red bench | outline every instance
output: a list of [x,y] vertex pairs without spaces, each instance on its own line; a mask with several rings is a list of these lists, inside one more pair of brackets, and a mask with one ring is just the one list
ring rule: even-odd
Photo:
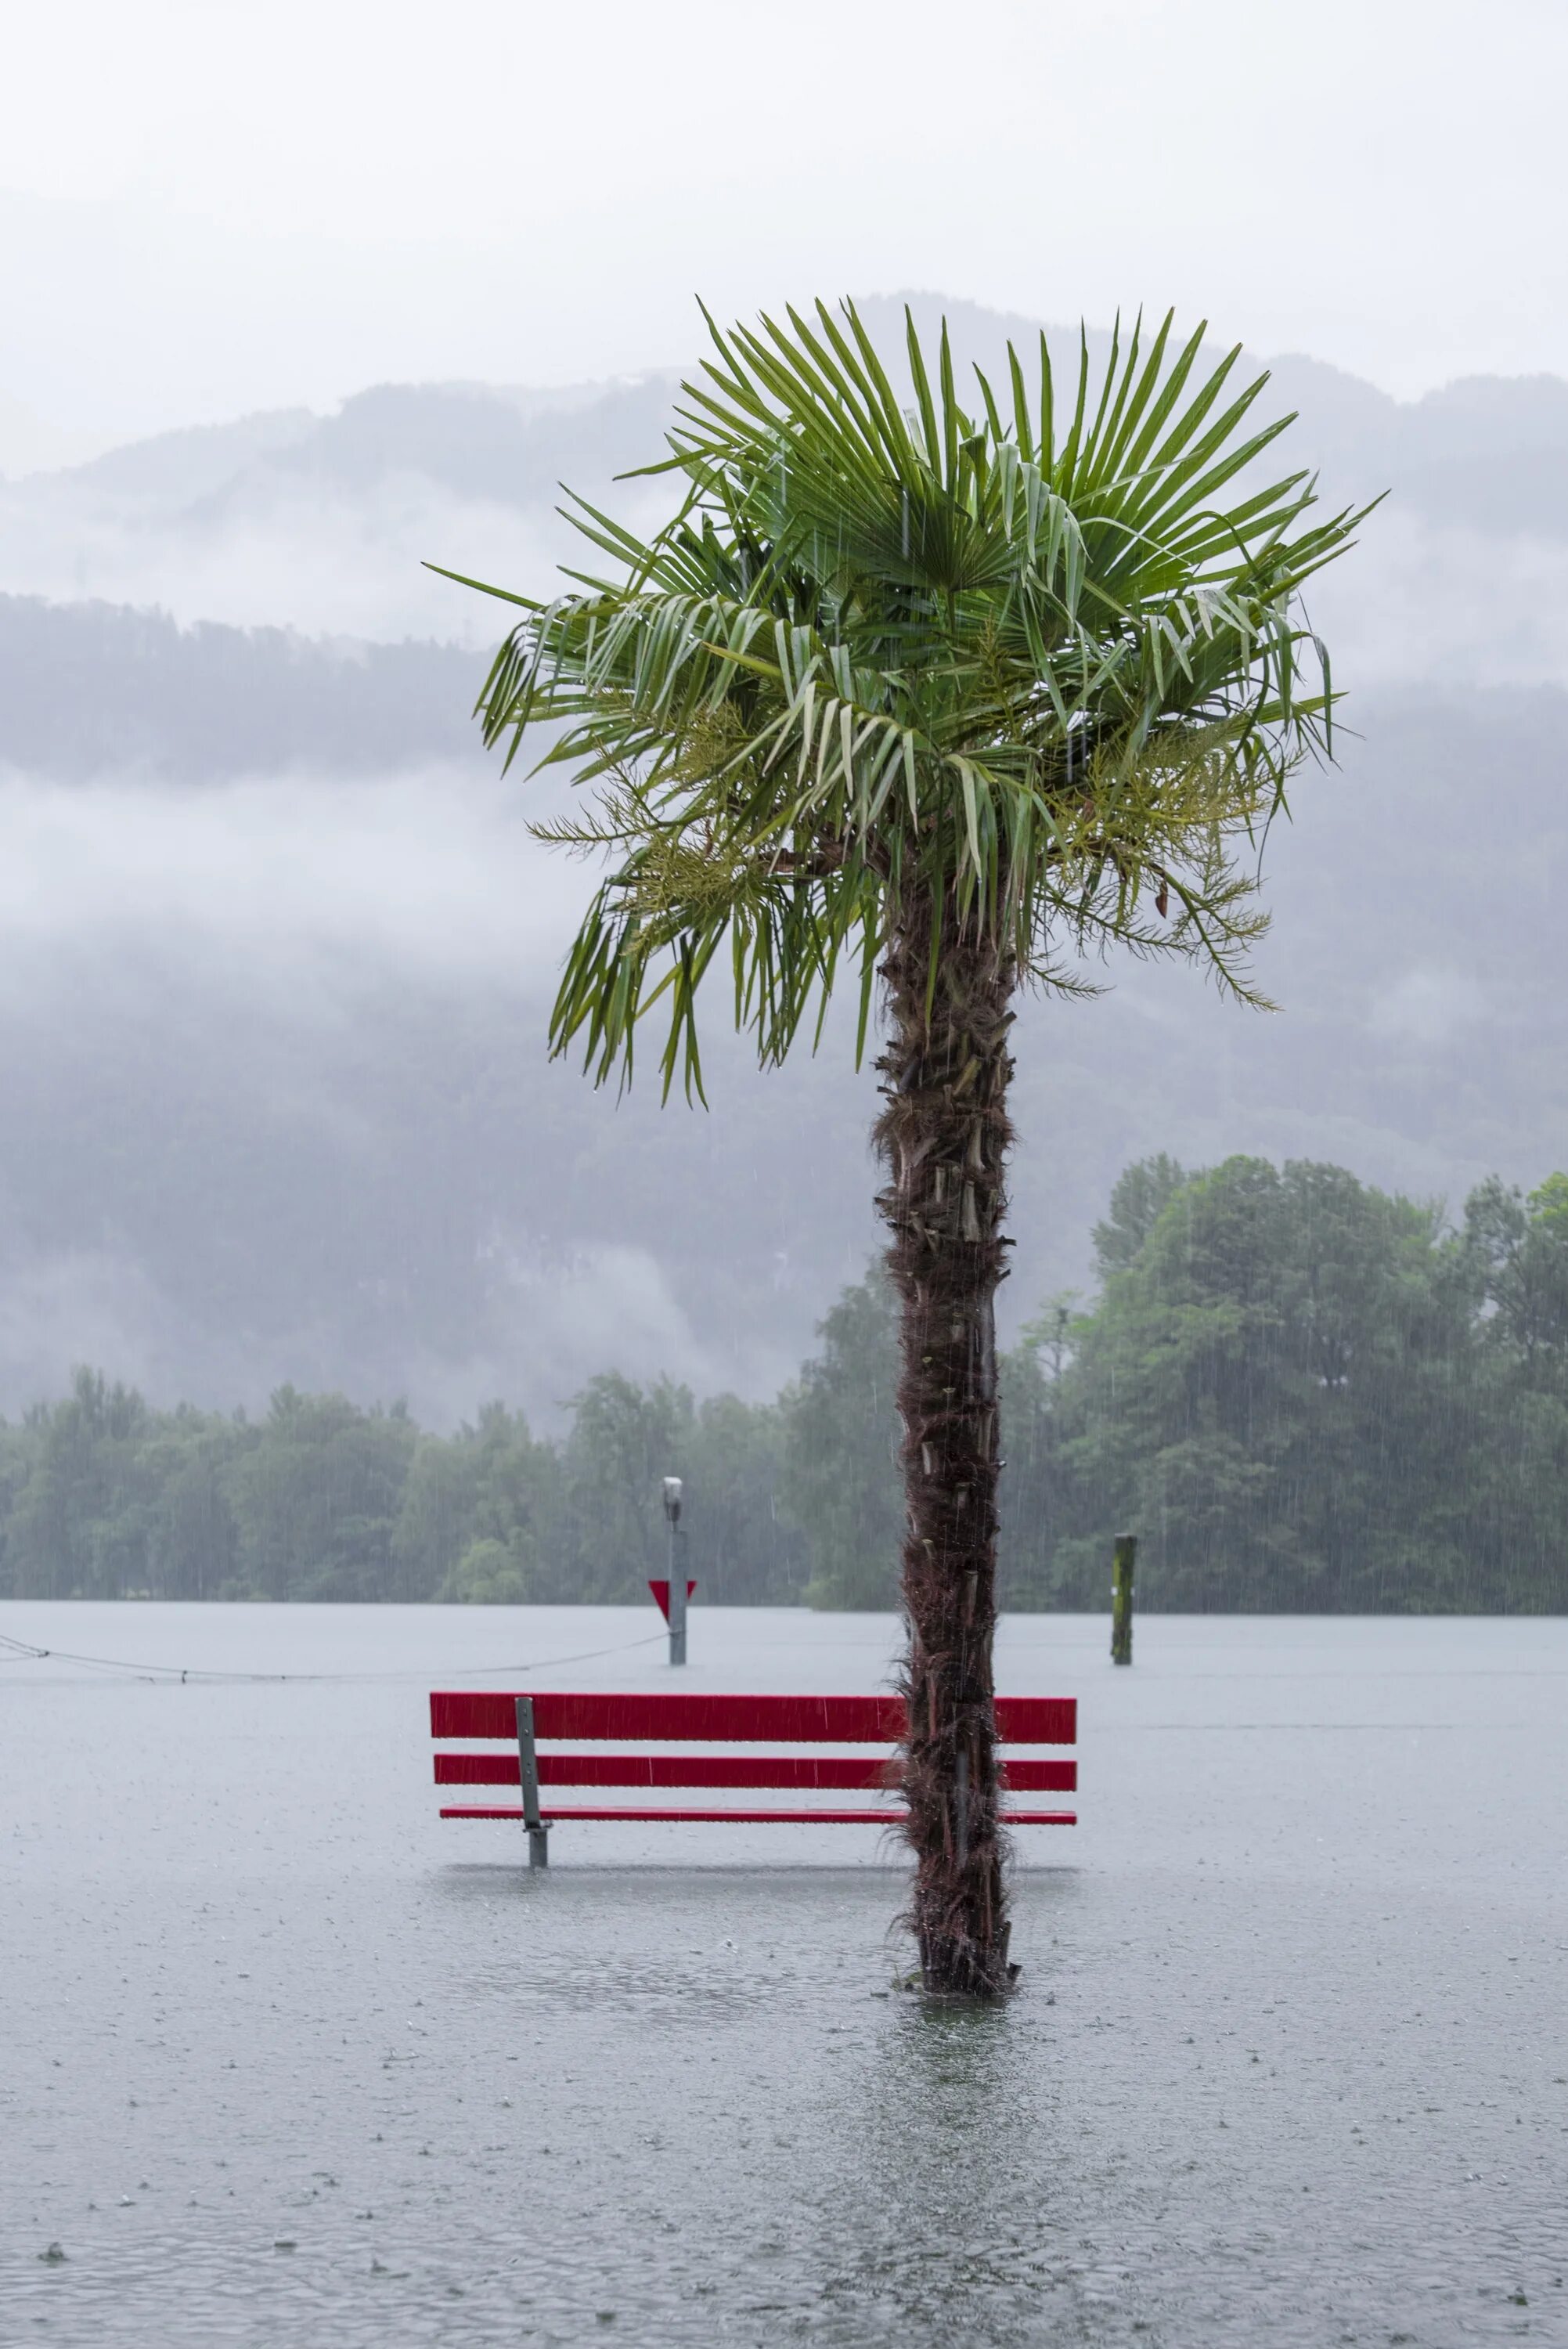
[[[531,1867],[547,1865],[549,1826],[558,1821],[895,1825],[906,1815],[898,1807],[696,1807],[560,1804],[542,1799],[541,1788],[751,1789],[888,1795],[892,1752],[878,1756],[761,1754],[540,1751],[540,1743],[634,1744],[841,1745],[896,1746],[905,1725],[903,1702],[894,1696],[655,1693],[512,1693],[437,1692],[430,1698],[432,1738],[507,1744],[509,1754],[438,1751],[433,1758],[438,1786],[519,1786],[521,1807],[490,1804],[442,1806],[442,1819],[519,1821],[529,1832]],[[996,1698],[995,1715],[1000,1744],[1072,1746],[1076,1742],[1076,1699]],[[1005,1787],[1010,1795],[1076,1791],[1077,1760],[1008,1758],[1004,1751]],[[1072,1812],[1004,1808],[1006,1826],[1076,1826]]]

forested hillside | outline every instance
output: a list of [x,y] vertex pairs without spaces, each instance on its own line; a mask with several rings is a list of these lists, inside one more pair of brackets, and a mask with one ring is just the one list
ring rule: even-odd
[[[659,450],[667,376],[545,391],[461,383],[377,385],[325,415],[294,408],[143,440],[70,469],[0,484],[0,1413],[64,1391],[75,1363],[103,1362],[157,1403],[264,1414],[275,1389],[405,1397],[419,1423],[446,1434],[502,1394],[540,1435],[565,1436],[569,1398],[603,1370],[765,1403],[811,1347],[813,1326],[875,1247],[872,1076],[852,1070],[852,1019],[831,1020],[817,1061],[758,1073],[715,986],[707,1051],[711,1114],[638,1086],[616,1102],[544,1053],[553,977],[593,875],[528,836],[568,792],[486,758],[469,712],[504,610],[420,568],[424,558],[538,588],[567,545],[561,482],[636,519],[667,501],[668,481],[614,480]],[[1020,1002],[1011,1187],[1018,1247],[1002,1314],[1015,1343],[1033,1296],[1091,1279],[1087,1236],[1119,1167],[1158,1150],[1211,1167],[1234,1154],[1346,1164],[1385,1189],[1460,1201],[1493,1168],[1527,1191],[1568,1160],[1568,1014],[1559,940],[1568,868],[1562,744],[1568,734],[1568,385],[1478,378],[1406,403],[1312,359],[1284,358],[1264,401],[1302,411],[1281,452],[1322,472],[1327,500],[1391,490],[1353,559],[1311,599],[1346,694],[1336,770],[1303,771],[1260,854],[1274,923],[1256,973],[1277,1017],[1222,1004],[1185,973],[1092,966],[1103,1000]],[[954,319],[959,367],[1033,324],[922,295]],[[872,302],[865,315],[892,345],[899,305]]]
[[[1239,1158],[1194,1174],[1162,1155],[1126,1169],[1095,1236],[1099,1295],[1047,1303],[1004,1361],[1003,1593],[1013,1609],[1102,1609],[1113,1536],[1139,1534],[1140,1604],[1175,1611],[1560,1611],[1568,1606],[1568,1175],[1523,1196],[1494,1178],[1476,1188],[1454,1228],[1438,1207],[1385,1194],[1333,1165]],[[262,1417],[152,1410],[137,1393],[82,1371],[68,1396],[0,1431],[0,1590],[19,1596],[596,1602],[636,1599],[665,1557],[658,1479],[686,1478],[687,1563],[708,1601],[881,1609],[894,1604],[898,1536],[893,1311],[875,1271],[840,1297],[800,1376],[769,1405],[604,1372],[574,1397],[565,1434],[549,1441],[498,1402],[449,1437],[421,1431],[407,1413],[282,1389]]]
[[470,709],[483,674],[484,661],[454,647],[432,642],[332,646],[274,628],[243,629],[206,622],[181,629],[166,613],[105,605],[54,605],[36,596],[0,595],[0,761],[32,776],[80,783],[95,777],[150,775],[191,785],[302,770],[318,775],[381,774],[472,752]]

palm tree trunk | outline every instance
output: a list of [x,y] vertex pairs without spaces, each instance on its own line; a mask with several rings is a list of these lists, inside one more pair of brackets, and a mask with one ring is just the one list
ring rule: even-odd
[[902,1304],[900,1408],[907,1519],[903,1551],[903,1587],[909,1637],[903,1785],[917,1868],[911,1915],[926,1989],[949,1993],[991,1995],[1009,1983],[993,1696],[998,1436],[994,1299],[1005,1270],[1004,1167],[1011,1133],[1006,1110],[1014,968],[995,942],[964,933],[951,899],[944,906],[933,984],[934,903],[928,898],[906,906],[882,973],[888,992],[889,1043],[880,1062],[886,1102],[875,1135],[892,1179],[878,1202],[892,1231],[887,1267]]

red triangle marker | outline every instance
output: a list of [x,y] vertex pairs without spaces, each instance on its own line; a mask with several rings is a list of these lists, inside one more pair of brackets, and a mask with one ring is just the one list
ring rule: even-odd
[[[649,1578],[648,1586],[667,1624],[669,1618],[669,1605],[670,1585],[667,1578]],[[696,1578],[687,1579],[686,1593],[689,1601],[696,1587]]]

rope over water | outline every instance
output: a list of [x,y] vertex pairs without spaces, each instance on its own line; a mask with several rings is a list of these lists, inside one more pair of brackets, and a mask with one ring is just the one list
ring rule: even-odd
[[457,1671],[426,1670],[416,1672],[358,1672],[322,1673],[230,1671],[107,1659],[36,1645],[0,1633],[0,1664],[20,1664],[48,1660],[116,1672],[156,1685],[314,1684],[393,1684],[469,1680],[502,1674],[529,1673],[624,1653],[661,1642],[666,1635],[662,1631],[625,1643],[527,1662],[516,1662]]

